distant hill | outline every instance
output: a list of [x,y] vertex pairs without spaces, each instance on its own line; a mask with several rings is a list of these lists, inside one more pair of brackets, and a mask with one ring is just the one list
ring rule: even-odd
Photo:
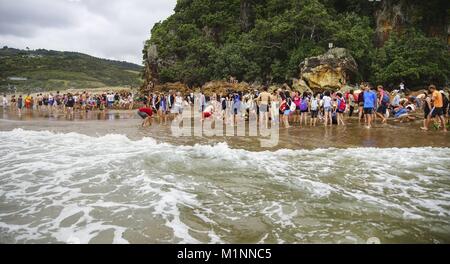
[[36,91],[54,90],[93,88],[112,86],[139,86],[141,82],[140,78],[142,67],[131,63],[97,58],[85,54],[74,52],[63,52],[43,49],[33,50],[25,50],[3,47],[0,51],[0,92],[6,92],[14,86],[21,92]]

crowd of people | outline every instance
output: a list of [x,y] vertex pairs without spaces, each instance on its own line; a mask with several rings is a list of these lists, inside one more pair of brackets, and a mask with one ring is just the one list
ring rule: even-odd
[[127,109],[131,110],[134,108],[135,100],[131,92],[119,92],[90,93],[85,91],[81,93],[65,93],[63,94],[58,91],[55,93],[50,93],[44,94],[40,93],[35,96],[28,94],[26,96],[20,95],[11,95],[9,99],[4,93],[2,100],[3,108],[5,109],[9,107],[11,111],[16,111],[20,114],[24,111],[30,111],[34,110],[51,112],[56,111],[62,111],[68,114],[72,114],[76,111],[88,111],[114,109]]
[[180,115],[188,107],[193,108],[197,103],[201,119],[223,120],[227,124],[234,126],[240,121],[248,120],[252,118],[258,119],[260,123],[268,127],[270,123],[277,123],[286,128],[293,126],[315,126],[319,125],[330,126],[334,125],[345,126],[351,117],[365,123],[366,128],[371,128],[374,122],[387,123],[389,119],[404,122],[416,120],[418,115],[423,112],[423,130],[429,130],[431,126],[446,131],[449,121],[448,116],[450,111],[448,95],[434,85],[430,85],[427,91],[417,96],[406,96],[402,89],[387,92],[381,85],[375,87],[368,83],[362,83],[357,90],[350,90],[346,93],[327,91],[314,93],[293,91],[286,85],[270,93],[267,85],[260,90],[244,92],[229,91],[224,94],[214,94],[208,96],[201,92],[197,94],[191,93],[187,95],[172,91],[168,93],[154,93],[136,99],[130,92],[122,92],[118,93],[108,92],[97,94],[85,92],[72,94],[51,93],[45,94],[18,96],[12,95],[9,99],[4,94],[2,100],[3,108],[9,108],[13,111],[17,110],[20,115],[23,110],[54,111],[61,111],[67,114],[72,114],[76,111],[88,111],[114,109],[132,110],[135,106],[146,105],[139,108],[138,113],[144,120],[143,125],[149,125],[152,118],[156,116],[162,124]]
[[[168,94],[160,93],[151,94],[145,97],[144,103],[146,107],[139,108],[138,113],[144,120],[143,126],[149,124],[149,119],[154,116],[164,123],[168,120],[182,113],[184,108],[191,107],[196,103],[202,120],[208,119],[221,120],[230,125],[236,125],[241,120],[248,120],[252,118],[257,118],[268,127],[270,123],[278,123],[287,128],[294,126],[316,126],[320,124],[327,126],[337,125],[345,126],[349,117],[358,116],[359,122],[364,122],[367,128],[371,128],[374,122],[387,123],[389,118],[401,122],[415,121],[421,109],[425,112],[423,130],[428,130],[432,124],[447,132],[448,116],[450,111],[448,97],[442,90],[438,91],[435,85],[430,85],[428,91],[421,95],[408,97],[404,94],[403,89],[388,92],[380,85],[375,87],[367,83],[362,83],[359,90],[351,90],[345,93],[327,91],[313,94],[306,92],[300,93],[284,87],[270,93],[267,86],[262,89],[244,93],[231,91],[225,94],[215,94],[207,96],[201,92],[195,95],[191,93],[185,96],[178,92],[172,92]],[[433,124],[433,120],[440,121]]]

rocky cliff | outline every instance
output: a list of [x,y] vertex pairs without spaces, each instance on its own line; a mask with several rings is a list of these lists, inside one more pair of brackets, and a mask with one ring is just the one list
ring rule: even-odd
[[334,48],[322,55],[305,59],[300,65],[300,79],[303,83],[299,82],[300,86],[306,86],[314,91],[322,91],[326,89],[340,90],[345,84],[349,74],[357,72],[358,68],[356,61],[351,55],[349,51],[343,48]]

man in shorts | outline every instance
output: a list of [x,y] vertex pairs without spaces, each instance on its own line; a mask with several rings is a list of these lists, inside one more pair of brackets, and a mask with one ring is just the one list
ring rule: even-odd
[[435,85],[431,85],[430,84],[429,89],[432,94],[433,109],[432,109],[431,113],[431,117],[434,118],[438,117],[439,119],[444,132],[447,132],[444,116],[443,107],[443,96],[437,89]]
[[372,124],[373,116],[373,111],[375,107],[377,99],[376,93],[374,91],[369,89],[369,85],[366,85],[364,93],[364,113],[366,118],[367,128],[371,128]]
[[150,127],[151,123],[151,118],[153,114],[153,110],[147,105],[146,105],[143,107],[138,109],[138,110],[137,114],[144,120],[142,123],[142,127],[144,127],[148,124]]
[[262,120],[264,117],[264,122],[266,126],[267,127],[268,127],[269,119],[268,113],[271,95],[268,91],[268,87],[264,85],[263,92],[258,96],[257,101],[259,106],[260,118],[260,125]]

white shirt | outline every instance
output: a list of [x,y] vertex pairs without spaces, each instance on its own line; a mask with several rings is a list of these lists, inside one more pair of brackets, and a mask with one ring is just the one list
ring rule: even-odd
[[114,95],[113,94],[109,94],[108,96],[107,94],[107,100],[110,102],[114,101]]
[[311,100],[311,110],[315,111],[319,109],[318,108],[319,104],[318,99],[314,98]]
[[323,106],[326,107],[331,107],[331,97],[327,96],[324,96],[323,99]]
[[3,97],[3,106],[7,106],[8,102],[6,97]]
[[212,113],[214,109],[215,108],[211,105],[210,105],[206,107],[204,111],[205,112],[207,112]]
[[183,98],[180,96],[176,96],[175,101],[175,105],[179,107],[181,107],[183,102]]

